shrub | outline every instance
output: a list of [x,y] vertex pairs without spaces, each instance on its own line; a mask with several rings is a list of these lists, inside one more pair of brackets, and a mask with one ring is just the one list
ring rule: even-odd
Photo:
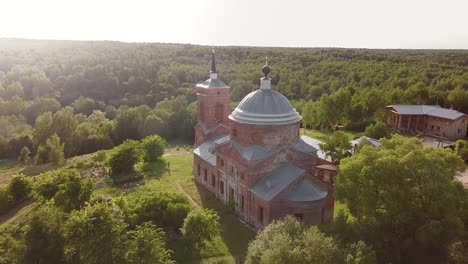
[[153,162],[160,158],[164,153],[164,149],[166,146],[166,141],[158,135],[152,135],[143,139],[141,144],[143,151],[143,157],[145,162]]
[[13,199],[15,203],[18,203],[22,201],[30,195],[32,189],[32,185],[30,180],[27,176],[21,175],[20,175],[13,177],[9,184],[7,188]]
[[160,193],[156,193],[148,194],[136,200],[132,210],[133,220],[132,222],[137,225],[150,221],[157,225],[168,229],[177,230],[181,227],[185,218],[190,211],[190,207],[187,199],[182,195],[171,193],[162,192]]
[[219,222],[220,218],[218,214],[214,211],[210,209],[204,209],[202,210],[195,210],[189,213],[187,217],[185,218],[183,226],[181,229],[183,236],[189,241],[198,247],[202,247],[209,241],[220,234],[220,224]]
[[134,168],[135,164],[139,162],[141,158],[141,151],[140,146],[138,141],[132,140],[126,140],[120,145],[111,150],[109,154],[107,163],[110,168],[110,175],[114,182],[119,182],[120,178],[125,177],[125,173],[126,174],[134,173]]
[[385,138],[389,138],[390,136],[390,132],[386,124],[380,121],[378,121],[378,122],[367,127],[365,131],[365,135],[372,138],[378,139]]
[[5,189],[0,189],[0,215],[5,213],[9,211],[13,206],[14,205],[12,195],[11,197],[10,192]]
[[18,157],[18,161],[22,163],[26,163],[29,162],[30,158],[31,151],[30,150],[28,147],[24,146],[21,150],[20,152],[20,156]]
[[92,192],[92,184],[91,180],[82,178],[77,170],[73,169],[64,169],[60,170],[54,171],[42,174],[35,188],[35,191],[39,197],[47,201],[53,199],[53,204],[66,212],[69,212],[75,209],[79,209],[90,199]]

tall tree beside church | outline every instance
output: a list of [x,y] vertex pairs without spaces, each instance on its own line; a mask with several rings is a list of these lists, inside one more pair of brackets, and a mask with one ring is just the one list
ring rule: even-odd
[[357,154],[341,162],[339,174],[337,178],[336,188],[338,200],[346,203],[352,216],[356,219],[356,223],[366,225],[367,233],[373,235],[365,237],[379,253],[380,257],[386,261],[401,262],[409,261],[410,257],[419,254],[419,260],[424,254],[435,257],[432,261],[444,261],[437,258],[449,243],[463,234],[463,220],[468,211],[468,193],[459,182],[454,179],[455,172],[463,167],[463,162],[452,152],[448,150],[425,147],[416,139],[409,139],[399,136],[394,136],[390,139],[382,139],[382,146],[378,148],[364,148]]

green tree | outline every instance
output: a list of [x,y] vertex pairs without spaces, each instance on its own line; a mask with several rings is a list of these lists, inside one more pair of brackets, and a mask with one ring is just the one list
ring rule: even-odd
[[343,263],[343,252],[339,247],[336,241],[331,237],[327,237],[314,226],[308,227],[303,226],[294,218],[290,216],[283,220],[274,222],[270,224],[256,236],[255,240],[249,243],[245,264],[288,263]]
[[143,149],[143,158],[145,162],[153,162],[161,158],[164,153],[164,149],[166,146],[166,141],[158,135],[152,135],[147,137],[142,140],[141,145]]
[[55,165],[58,165],[64,162],[64,144],[60,144],[60,138],[56,135],[58,134],[54,134],[51,138],[47,139],[45,145],[42,145],[38,148],[35,159],[36,164],[38,164],[50,162]]
[[139,225],[149,221],[158,226],[162,227],[171,232],[178,231],[183,224],[186,217],[190,210],[190,206],[186,197],[175,193],[161,192],[143,195],[135,200],[131,211],[132,215],[132,223],[135,225]]
[[352,146],[347,135],[343,132],[339,131],[335,131],[323,144],[320,144],[320,147],[327,157],[331,158],[332,163],[339,164],[341,160],[346,157],[348,152],[352,149]]
[[5,264],[9,264],[24,263],[24,251],[25,245],[21,238],[23,232],[22,228],[16,225],[7,224],[3,224],[0,228],[0,263]]
[[468,161],[468,140],[464,140],[460,139],[461,140],[458,140],[454,143],[455,149],[456,154],[463,160],[466,162]]
[[390,132],[386,124],[380,121],[377,122],[367,127],[365,131],[365,135],[371,138],[380,139],[386,137],[384,138],[389,138],[390,136]]
[[30,180],[27,176],[22,175],[18,175],[14,177],[13,177],[7,187],[7,189],[11,195],[15,203],[18,203],[22,201],[27,198],[30,194],[32,189],[32,184]]
[[82,178],[77,170],[67,169],[63,169],[44,173],[40,177],[34,189],[38,196],[46,201],[51,200],[53,204],[65,212],[70,212],[81,208],[90,198],[92,193],[93,187],[91,180]]
[[111,202],[96,202],[87,204],[82,210],[72,212],[68,220],[65,225],[65,235],[68,247],[67,255],[71,262],[79,263],[98,264],[111,264],[124,262],[125,235],[127,227],[124,221],[123,214],[119,207]]
[[29,220],[25,234],[25,248],[24,257],[25,263],[65,263],[64,252],[64,248],[65,240],[63,234],[63,214],[55,208],[47,206],[44,206],[35,211]]
[[145,223],[140,226],[138,226],[133,230],[127,232],[128,240],[126,244],[126,253],[125,262],[132,264],[146,263],[151,264],[151,263],[158,264],[169,264],[176,263],[171,258],[171,251],[167,249],[164,239],[164,231],[161,229],[150,223]]
[[397,135],[389,139],[382,139],[382,146],[378,148],[364,148],[357,154],[342,161],[336,185],[337,198],[347,204],[350,212],[358,224],[363,226],[367,225],[367,233],[373,234],[364,238],[371,242],[378,251],[380,257],[389,261],[401,262],[417,253],[429,255],[443,253],[445,245],[462,234],[463,226],[462,218],[468,211],[468,193],[459,182],[454,179],[455,172],[464,166],[462,162],[452,151],[425,147],[416,139],[407,139]]
[[1,188],[0,189],[0,215],[5,213],[9,211],[13,206],[14,205],[14,201],[12,196],[8,190]]
[[218,214],[214,211],[210,209],[204,209],[202,210],[194,210],[189,213],[185,219],[183,225],[181,229],[182,234],[186,240],[194,244],[197,248],[201,248],[205,246],[207,242],[211,241],[220,234],[220,219]]
[[30,155],[31,153],[30,149],[26,146],[25,146],[21,149],[20,154],[19,158],[18,156],[18,161],[22,163],[28,163],[30,160]]
[[114,182],[118,182],[128,176],[127,174],[135,173],[134,167],[136,163],[140,161],[142,157],[141,147],[139,142],[134,140],[126,140],[120,145],[111,150],[108,154],[108,159],[107,163],[110,168],[110,175]]

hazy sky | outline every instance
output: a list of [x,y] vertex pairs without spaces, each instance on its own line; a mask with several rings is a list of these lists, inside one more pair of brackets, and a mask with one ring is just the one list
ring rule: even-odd
[[0,37],[34,38],[42,39],[105,40],[115,40],[131,42],[163,42],[214,45],[291,46],[318,47],[393,48],[457,48],[468,49],[468,0],[394,0],[390,1],[368,0],[201,0],[111,0],[1,0],[0,27]]

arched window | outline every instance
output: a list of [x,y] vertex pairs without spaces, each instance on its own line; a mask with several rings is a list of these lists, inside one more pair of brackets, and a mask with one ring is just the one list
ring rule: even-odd
[[198,106],[199,121],[200,120],[205,120],[204,111],[205,113],[204,108],[204,103],[202,102],[200,102]]
[[224,117],[223,109],[223,107],[224,109],[223,104],[222,104],[218,102],[217,104],[216,102],[215,109],[215,120],[221,122],[222,122]]

